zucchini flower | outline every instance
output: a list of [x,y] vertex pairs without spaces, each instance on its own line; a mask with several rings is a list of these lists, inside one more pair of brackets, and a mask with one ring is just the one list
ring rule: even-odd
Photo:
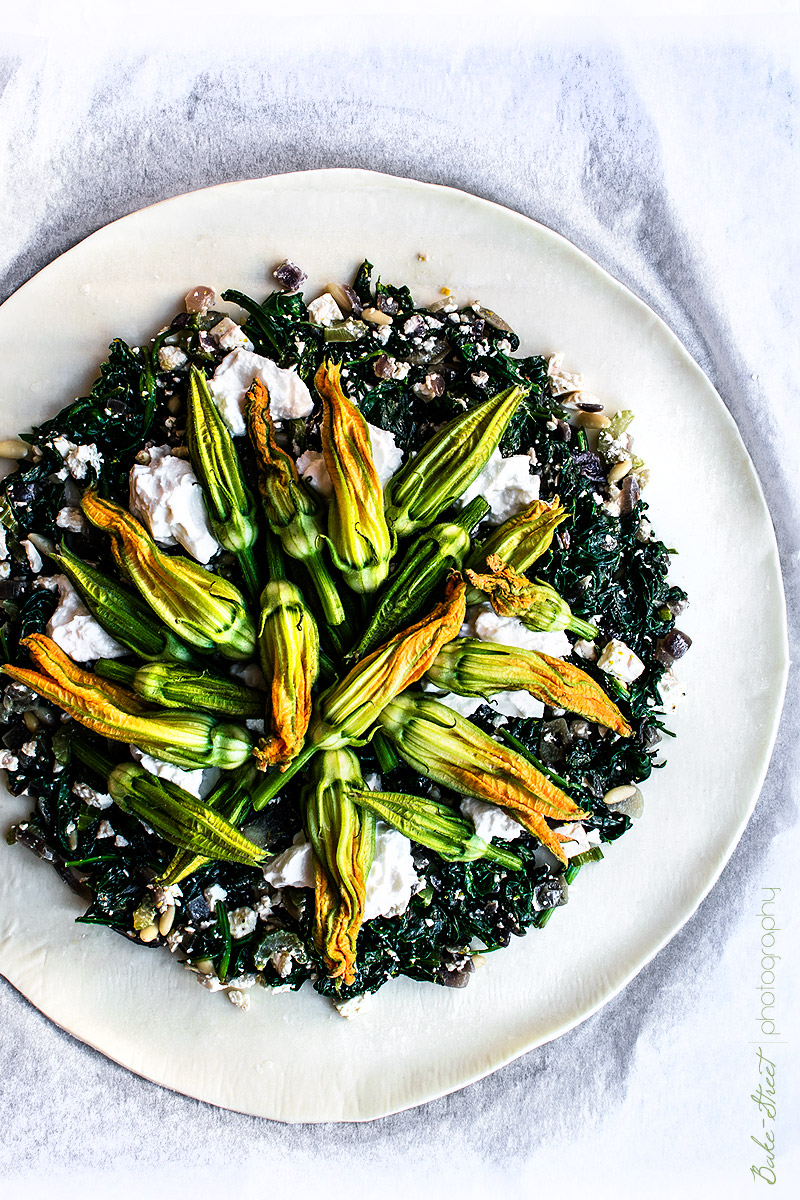
[[364,916],[367,877],[373,860],[375,839],[375,819],[371,813],[357,807],[349,795],[349,786],[363,786],[358,760],[352,752],[341,749],[327,751],[317,757],[312,768],[310,782],[303,792],[305,822],[315,859],[315,942],[324,959],[330,977],[351,985],[355,978],[356,944]]
[[207,714],[177,712],[173,710],[151,710],[141,698],[116,684],[81,669],[49,638],[42,634],[34,634],[21,641],[42,673],[8,664],[1,667],[6,674],[55,704],[81,724],[111,739],[134,744],[147,753],[188,768],[218,767],[229,770],[246,761],[252,753],[252,742],[246,729],[237,725],[220,723]]
[[563,600],[552,586],[541,580],[534,583],[505,565],[498,556],[491,556],[486,560],[492,574],[480,575],[468,568],[465,572],[472,585],[489,595],[493,609],[501,616],[518,618],[530,629],[538,631],[556,631],[567,630],[586,640],[596,639],[598,632],[597,627],[572,615],[569,605]]
[[[215,789],[204,800],[204,804],[237,829],[251,807],[251,796],[257,774],[255,765],[251,760],[233,772],[226,772]],[[156,880],[164,888],[180,883],[208,863],[209,857],[190,849],[178,849],[168,866]]]
[[436,590],[444,581],[453,569],[459,570],[470,545],[469,532],[482,518],[490,506],[482,497],[475,497],[455,522],[438,524],[421,534],[411,543],[400,565],[378,597],[377,604],[367,629],[358,645],[347,657],[362,658],[379,644],[395,632],[397,628],[419,616]]
[[263,383],[257,378],[250,389],[246,413],[249,436],[258,464],[260,491],[267,522],[271,530],[279,539],[284,552],[290,557],[303,563],[309,573],[329,625],[335,627],[344,623],[345,613],[334,582],[323,559],[320,548],[323,532],[319,503],[309,492],[300,479],[293,459],[277,445],[274,426],[269,409],[269,394]]
[[609,728],[624,737],[629,737],[632,731],[619,709],[592,678],[585,671],[563,660],[537,652],[466,638],[457,638],[443,647],[427,674],[428,679],[442,689],[464,696],[489,697],[498,692],[508,690],[526,690],[543,703],[572,712]]
[[385,494],[385,505],[388,522],[398,537],[406,536],[432,523],[438,515],[458,499],[480,473],[497,447],[507,426],[527,389],[513,386],[450,421],[433,436],[421,449],[388,483]]
[[302,747],[311,714],[311,689],[317,677],[319,666],[319,640],[316,622],[304,603],[300,590],[287,580],[273,580],[266,585],[261,596],[261,615],[258,643],[261,665],[270,693],[266,711],[267,737],[258,747],[255,753],[262,770],[273,764],[286,764],[296,756]]
[[258,595],[258,573],[253,552],[257,529],[255,501],[245,482],[233,439],[214,402],[204,375],[193,366],[190,374],[188,398],[187,442],[193,467],[202,487],[210,523],[218,543],[237,556],[250,596]]
[[[552,502],[537,500],[496,528],[482,544],[476,547],[468,559],[467,566],[476,572],[484,569],[488,557],[495,555],[516,572],[522,574],[549,550],[557,527],[568,518],[568,514],[561,504],[559,498],[555,497]],[[480,592],[475,587],[468,589],[467,604],[478,603],[482,598]]]
[[322,694],[317,701],[303,749],[283,774],[275,771],[253,803],[255,809],[260,809],[276,795],[282,785],[319,750],[339,750],[349,745],[363,744],[385,705],[402,690],[420,679],[435,659],[442,645],[456,636],[463,621],[465,609],[464,597],[465,585],[459,577],[449,581],[445,600],[409,630],[400,633],[363,660],[354,665],[345,677]]
[[180,556],[170,556],[160,551],[151,537],[126,510],[88,489],[80,500],[85,513],[93,525],[111,534],[113,554],[119,568],[127,574],[150,607],[172,631],[200,653],[219,652],[228,659],[243,660],[252,658],[255,651],[255,630],[242,594],[233,584],[194,562]]
[[417,694],[407,693],[397,697],[383,708],[378,718],[380,726],[408,765],[441,785],[491,804],[499,805],[527,829],[562,862],[566,862],[559,835],[549,827],[545,818],[572,822],[586,816],[573,800],[518,754],[496,742],[476,726],[446,706]]
[[315,387],[323,402],[322,448],[333,491],[328,513],[328,540],[333,560],[349,587],[356,592],[369,594],[375,591],[387,576],[394,545],[385,517],[382,487],[373,462],[370,436],[364,419],[358,409],[345,395],[341,385],[339,365],[324,361],[316,373]]
[[223,817],[203,802],[170,781],[158,778],[135,764],[119,764],[108,777],[108,792],[119,808],[147,822],[160,837],[186,852],[212,860],[219,860],[256,868],[267,856],[267,851],[251,842]]
[[407,838],[433,850],[449,861],[474,861],[480,858],[486,858],[512,870],[521,870],[522,863],[518,856],[487,843],[475,833],[472,824],[446,805],[431,799],[408,794],[378,792],[362,787],[352,786],[348,793],[359,807],[364,808],[398,830]]
[[152,611],[136,594],[84,562],[62,545],[59,552],[52,551],[50,555],[76,589],[88,609],[105,630],[139,657],[146,660],[169,660],[179,662],[192,661],[192,654],[188,647],[159,621]]
[[170,708],[206,711],[216,715],[246,718],[257,718],[262,714],[264,697],[262,692],[239,683],[232,679],[206,671],[157,662],[136,669],[112,660],[98,660],[95,666],[96,673],[106,679],[129,684],[137,694],[150,703]]

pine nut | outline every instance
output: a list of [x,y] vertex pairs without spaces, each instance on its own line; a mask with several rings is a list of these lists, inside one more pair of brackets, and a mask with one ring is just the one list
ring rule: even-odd
[[388,325],[392,324],[392,316],[382,312],[375,308],[370,307],[363,309],[361,316],[363,320],[378,325]]
[[162,936],[166,936],[171,930],[176,914],[176,905],[170,905],[160,917],[158,924],[158,931]]
[[353,307],[351,299],[340,285],[335,283],[329,283],[326,287],[325,291],[330,294],[344,314],[352,313]]
[[577,423],[584,428],[599,429],[608,427],[610,424],[610,419],[602,413],[594,412],[578,412],[576,419]]
[[19,460],[26,458],[31,453],[31,446],[19,439],[12,438],[0,440],[0,458]]
[[149,943],[155,940],[159,935],[159,927],[153,924],[146,927],[140,931],[139,936],[140,940],[144,943]]
[[607,806],[619,803],[630,798],[636,793],[637,789],[634,785],[621,785],[609,790],[603,797],[603,801]]
[[71,851],[76,851],[78,844],[78,835],[76,829],[71,829],[67,835],[67,843]]
[[207,958],[204,958],[193,963],[192,965],[197,972],[206,975],[210,975],[214,973],[214,968],[212,960]]
[[29,710],[24,713],[23,718],[25,724],[28,730],[33,733],[38,731],[40,727],[40,723],[38,718],[32,710]]
[[167,401],[167,407],[170,413],[174,415],[180,412],[182,407],[181,398],[174,396]]
[[609,471],[607,478],[609,483],[613,483],[617,482],[626,476],[630,471],[632,467],[632,462],[628,459],[623,459],[615,464]]

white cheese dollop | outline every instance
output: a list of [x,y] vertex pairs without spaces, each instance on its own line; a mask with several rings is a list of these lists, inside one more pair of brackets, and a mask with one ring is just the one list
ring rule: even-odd
[[84,480],[90,467],[97,474],[104,458],[94,443],[79,445],[73,443],[63,436],[57,436],[52,443],[53,447],[61,456],[69,473],[77,480]]
[[481,697],[463,696],[453,693],[446,693],[432,697],[466,718],[472,716],[482,704],[487,703],[501,716],[512,718],[537,718],[543,716],[544,705],[524,690],[500,691],[485,700]]
[[220,772],[217,768],[186,770],[174,764],[166,762],[145,753],[132,744],[129,748],[132,757],[147,771],[159,778],[170,781],[199,799],[203,799],[213,788],[219,780]]
[[258,377],[268,389],[271,415],[275,421],[307,417],[314,407],[311,395],[306,385],[293,368],[281,369],[271,360],[244,349],[236,349],[226,356],[209,382],[210,390],[220,413],[234,436],[242,436],[247,431],[244,416],[245,397],[254,380]]
[[514,840],[522,835],[525,831],[524,827],[497,805],[488,804],[470,797],[464,797],[460,803],[461,812],[472,821],[477,835],[488,843],[495,837],[508,841]]
[[373,994],[367,993],[355,996],[345,1001],[333,1001],[334,1006],[340,1016],[347,1019],[352,1019],[358,1016],[370,1006],[374,999]]
[[134,463],[129,475],[129,507],[132,514],[143,521],[156,541],[167,547],[181,546],[200,563],[207,563],[221,549],[211,530],[201,487],[189,462],[172,455],[168,446],[152,448],[149,452],[150,463]]
[[[368,920],[380,916],[398,916],[405,911],[412,895],[419,888],[420,880],[414,868],[410,841],[395,829],[379,821],[376,826],[375,854],[367,881],[364,919]],[[302,834],[298,834],[293,845],[265,865],[263,871],[264,879],[274,887],[315,887],[314,862],[311,845]]]
[[492,455],[483,470],[457,501],[457,507],[462,510],[474,497],[481,496],[491,505],[485,519],[490,525],[498,525],[539,498],[540,478],[530,471],[532,461],[528,454],[504,458],[497,449]]
[[461,636],[475,637],[485,641],[536,651],[555,657],[565,657],[571,653],[571,645],[569,639],[563,631],[536,632],[527,628],[519,619],[499,616],[488,603],[471,607],[467,611],[465,623],[461,631]]
[[76,662],[82,663],[101,658],[118,658],[126,655],[130,652],[104,630],[84,605],[79,595],[65,575],[57,575],[52,577],[59,591],[59,602],[46,627],[47,635],[67,654]]
[[[397,444],[393,433],[366,422],[370,437],[373,460],[380,483],[383,488],[401,466],[403,459],[403,451]],[[312,451],[304,451],[297,460],[297,467],[300,477],[310,481],[323,497],[328,498],[332,495],[332,485],[322,452]]]
[[376,825],[375,856],[367,879],[364,920],[369,920],[379,916],[398,916],[405,912],[412,895],[419,888],[420,880],[414,868],[410,841],[398,831],[378,820]]
[[600,836],[599,831],[595,830],[586,831],[583,825],[579,822],[555,826],[555,832],[569,840],[562,842],[562,849],[567,859],[586,852],[593,847],[600,844]]
[[625,683],[630,683],[639,677],[645,669],[644,664],[626,644],[618,639],[612,638],[605,645],[597,661],[599,669]]

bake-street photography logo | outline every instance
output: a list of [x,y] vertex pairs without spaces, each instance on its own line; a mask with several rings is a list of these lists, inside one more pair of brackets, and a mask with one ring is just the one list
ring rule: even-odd
[[753,1180],[773,1185],[777,1182],[776,1163],[777,1073],[778,1047],[786,1043],[777,1019],[776,988],[777,970],[781,955],[775,951],[777,946],[776,934],[780,931],[776,918],[780,888],[762,887],[761,911],[757,914],[760,921],[760,976],[756,989],[760,999],[760,1011],[756,1019],[759,1031],[759,1040],[755,1042],[757,1077],[751,1099],[756,1107],[756,1118],[761,1130],[751,1136],[751,1143],[755,1143],[754,1161],[750,1167]]

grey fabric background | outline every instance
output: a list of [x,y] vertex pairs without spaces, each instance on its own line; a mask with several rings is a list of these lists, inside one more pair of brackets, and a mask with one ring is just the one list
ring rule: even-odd
[[[360,23],[310,9],[303,28],[277,24],[247,3],[240,9],[158,21],[147,35],[120,22],[114,32],[63,19],[56,31],[23,37],[10,28],[0,55],[0,295],[4,298],[47,262],[101,225],[162,198],[223,181],[322,166],[360,166],[459,187],[519,210],[560,231],[641,296],[668,322],[717,386],[735,418],[761,477],[781,548],[794,643],[797,637],[799,522],[798,453],[797,32],[793,16],[701,26],[625,21],[601,31],[583,21],[541,25],[504,5],[505,23],[446,17],[413,6],[404,24],[374,11]],[[746,1195],[755,1187],[748,1168],[765,1158],[749,1139],[761,1129],[750,1093],[758,1081],[754,1055],[760,887],[780,887],[785,951],[776,991],[789,1041],[780,1052],[777,1195],[790,1196],[800,1177],[796,1060],[797,948],[797,688],[792,682],[770,771],[755,814],[719,883],[684,929],[614,1001],[576,1030],[461,1092],[413,1111],[366,1125],[288,1127],[214,1109],[138,1079],[57,1029],[0,979],[0,1170],[7,1196],[136,1194],[155,1188],[173,1195],[242,1195],[245,1189],[288,1195],[427,1195],[439,1188],[462,1197],[585,1191],[594,1196]]]

